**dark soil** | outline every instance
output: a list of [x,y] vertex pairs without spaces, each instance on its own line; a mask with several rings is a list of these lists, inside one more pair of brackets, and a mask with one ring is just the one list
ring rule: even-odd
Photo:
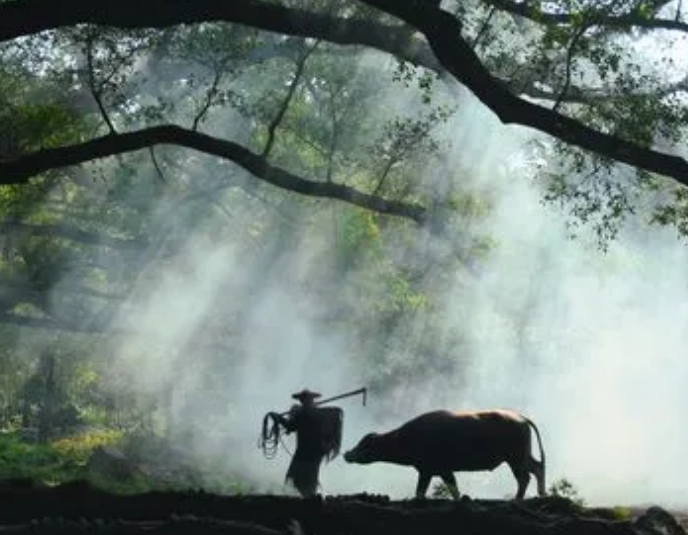
[[74,483],[52,488],[36,488],[27,482],[0,485],[0,535],[93,533],[98,535],[189,534],[264,535],[277,534],[308,535],[572,535],[687,535],[675,517],[657,506],[635,511],[633,518],[618,520],[618,511],[607,509],[583,509],[563,498],[554,497],[529,499],[522,502],[473,500],[466,498],[458,502],[443,500],[425,500],[391,501],[386,497],[365,494],[308,499],[268,495],[220,496],[199,492],[159,492],[130,496],[113,495],[94,489],[86,483]]

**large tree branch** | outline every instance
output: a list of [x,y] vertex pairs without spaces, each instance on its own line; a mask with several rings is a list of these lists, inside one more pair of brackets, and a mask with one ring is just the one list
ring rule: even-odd
[[[339,44],[357,44],[376,48],[410,61],[416,50],[405,26],[384,26],[375,22],[334,17],[262,2],[258,0],[193,0],[146,0],[146,10],[141,10],[138,0],[60,0],[14,0],[0,4],[0,41],[52,29],[84,23],[102,24],[126,28],[167,27],[177,24],[210,21],[234,22],[274,32],[316,38]],[[438,60],[455,78],[466,86],[505,123],[517,123],[547,133],[573,145],[646,170],[672,177],[684,184],[688,184],[688,162],[682,158],[649,149],[590,128],[577,121],[545,108],[518,98],[499,80],[491,75],[471,48],[461,36],[461,24],[454,16],[427,3],[396,0],[360,0],[394,16],[416,28],[426,36]]]
[[[81,0],[63,0],[59,10],[48,0],[17,0],[0,5],[0,42],[42,31],[83,23],[92,23],[134,29],[172,26],[177,24],[210,21],[238,23],[264,30],[299,37],[314,37],[334,44],[369,46],[438,73],[444,70],[425,39],[415,37],[406,25],[391,25],[354,18],[344,18],[265,3],[260,0],[234,0],[230,3],[219,0],[200,0],[190,7],[182,0],[147,0],[152,9],[146,12],[126,11],[136,7],[134,0],[123,0],[117,3],[112,0],[103,0],[98,4],[102,9]],[[522,16],[532,14],[532,10],[522,4],[505,0],[484,0],[501,9]],[[540,99],[554,100],[558,97],[530,86],[523,87],[502,79],[513,91]],[[570,92],[563,101],[586,102],[587,92],[580,88]],[[563,14],[561,22],[566,22],[569,15]]]
[[282,6],[257,0],[193,0],[146,0],[145,9],[141,9],[141,3],[137,0],[100,0],[96,3],[85,0],[61,0],[58,4],[52,0],[16,0],[0,4],[0,41],[6,41],[38,32],[89,23],[133,29],[158,28],[211,21],[236,23],[272,32],[303,37],[310,37],[341,45],[362,45],[388,52],[406,60],[437,70],[442,69],[424,41],[413,36],[408,27],[401,25],[388,25],[356,18],[345,18]]
[[379,8],[401,19],[415,27],[425,35],[440,62],[456,79],[467,87],[506,124],[513,123],[531,127],[560,139],[565,142],[626,164],[671,177],[688,186],[688,161],[680,157],[660,152],[598,131],[561,114],[517,97],[485,68],[477,55],[461,35],[461,23],[453,15],[439,9],[431,9],[415,3],[402,3],[397,0],[360,0],[366,3]]
[[163,125],[126,133],[109,135],[78,144],[52,149],[46,149],[26,155],[11,161],[0,161],[0,184],[23,184],[32,177],[44,171],[83,163],[106,157],[139,150],[161,144],[179,145],[229,160],[242,167],[256,177],[279,188],[309,196],[336,199],[383,214],[405,217],[420,223],[425,220],[426,210],[422,205],[389,200],[340,184],[310,181],[271,164],[263,157],[236,143],[173,125]]

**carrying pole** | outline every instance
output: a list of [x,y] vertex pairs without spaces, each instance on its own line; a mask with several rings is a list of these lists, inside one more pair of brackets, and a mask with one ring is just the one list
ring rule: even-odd
[[362,403],[364,407],[366,405],[367,395],[367,388],[363,387],[358,389],[322,400],[316,402],[315,405],[319,405],[340,399],[353,396],[355,395],[362,394]]
[[[338,395],[315,402],[314,405],[318,406],[329,402],[360,394],[362,394],[362,402],[363,406],[366,406],[367,394],[367,387],[363,387],[358,389]],[[287,416],[289,413],[289,411],[286,411],[280,414],[283,416]]]

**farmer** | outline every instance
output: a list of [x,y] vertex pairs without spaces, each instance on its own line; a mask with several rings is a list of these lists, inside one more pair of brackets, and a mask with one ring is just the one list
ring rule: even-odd
[[291,396],[301,404],[294,404],[286,416],[273,412],[269,415],[282,426],[288,434],[296,431],[296,448],[286,475],[285,482],[292,484],[303,497],[310,497],[316,494],[319,483],[319,471],[323,459],[332,460],[338,455],[341,443],[343,420],[343,410],[337,407],[320,407],[316,406],[315,400],[320,397],[320,393],[305,389]]

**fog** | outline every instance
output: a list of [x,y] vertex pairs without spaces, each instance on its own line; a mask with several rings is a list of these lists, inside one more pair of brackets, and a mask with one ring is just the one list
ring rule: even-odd
[[[393,414],[379,412],[386,404],[371,391],[366,408],[357,397],[337,402],[345,411],[344,448],[351,447],[366,431],[390,429],[426,409],[510,407],[523,411],[539,424],[546,448],[549,481],[566,476],[591,503],[675,502],[688,491],[688,484],[677,469],[688,444],[688,420],[684,389],[688,374],[684,353],[687,341],[688,279],[685,248],[671,232],[652,228],[622,234],[604,254],[586,237],[570,240],[562,213],[542,203],[535,183],[514,173],[527,131],[500,125],[494,116],[464,93],[461,109],[453,121],[453,156],[480,158],[474,186],[495,185],[496,199],[486,229],[498,243],[468,282],[462,273],[443,293],[448,317],[469,333],[470,344],[454,356],[471,363],[453,387],[449,378],[414,383],[412,374]],[[290,455],[282,449],[276,459],[266,460],[255,444],[265,412],[290,408],[291,394],[307,386],[329,397],[364,385],[365,372],[351,355],[360,341],[337,329],[323,330],[319,321],[337,304],[337,295],[356,280],[345,280],[325,296],[313,296],[306,283],[318,266],[312,263],[316,229],[304,221],[303,236],[287,240],[276,253],[249,258],[240,256],[234,243],[216,243],[195,234],[182,257],[193,259],[193,268],[181,277],[160,276],[133,323],[146,332],[155,331],[164,341],[162,352],[136,351],[137,338],[122,345],[120,362],[145,389],[149,382],[176,381],[170,401],[179,426],[193,425],[195,431],[187,446],[199,455],[221,458],[228,473],[240,473],[261,488],[279,492]],[[383,465],[364,467],[345,464],[340,457],[322,469],[322,490],[329,494],[369,491],[404,497],[412,495],[416,477],[413,469]],[[212,358],[203,351],[200,323],[209,310],[242,314],[241,329],[225,352]],[[459,475],[460,489],[472,495],[502,497],[516,490],[511,474],[504,465],[494,473]],[[522,333],[515,332],[510,311],[524,315]],[[255,265],[267,256],[274,261],[270,266]],[[418,239],[441,240],[427,235],[418,230]],[[211,365],[213,378],[202,377]],[[293,438],[285,440],[293,452]],[[123,357],[135,355],[135,363]]]
[[[535,419],[543,433],[548,462],[549,480],[564,476],[574,482],[585,498],[594,503],[682,502],[688,487],[677,467],[688,444],[685,388],[688,377],[685,357],[688,283],[685,246],[672,231],[630,224],[603,254],[592,239],[569,240],[563,215],[539,202],[538,194],[528,180],[508,180],[490,223],[499,243],[470,299],[474,333],[479,339],[473,358],[481,362],[471,377],[471,388],[457,400],[463,406],[505,406],[518,408]],[[500,311],[519,307],[528,318],[520,347],[500,321]],[[494,121],[485,135],[499,152],[509,145],[510,135]],[[486,112],[476,107],[475,116],[484,125]],[[508,471],[501,469],[506,485],[512,485]]]
[[[466,342],[457,347],[439,338],[437,351],[462,363],[455,377],[444,372],[431,380],[409,369],[402,386],[370,391],[366,407],[358,396],[335,403],[345,410],[343,449],[351,447],[366,432],[389,430],[427,409],[515,408],[525,413],[539,425],[547,455],[548,484],[565,476],[590,504],[653,503],[672,505],[686,500],[688,482],[679,468],[688,445],[688,413],[685,390],[688,368],[684,354],[688,343],[688,261],[685,244],[670,230],[646,226],[639,216],[624,227],[605,253],[599,249],[589,229],[582,228],[577,239],[570,239],[567,214],[554,205],[545,205],[529,157],[533,131],[503,124],[463,88],[450,84],[442,87],[459,107],[441,133],[442,151],[428,172],[437,174],[437,180],[463,180],[466,191],[490,191],[490,215],[469,231],[496,240],[493,249],[470,270],[460,269],[423,282],[437,290],[442,332],[462,331]],[[180,225],[190,230],[175,255],[137,275],[137,285],[114,325],[143,333],[117,338],[109,379],[125,383],[132,395],[152,395],[177,434],[178,445],[201,464],[211,458],[216,476],[241,476],[260,492],[292,492],[282,486],[290,455],[282,448],[275,459],[266,459],[256,443],[264,414],[288,409],[293,402],[291,394],[308,386],[327,397],[365,386],[372,373],[366,361],[376,340],[361,338],[337,321],[340,301],[365,284],[366,260],[348,276],[324,284],[337,240],[331,214],[348,208],[332,200],[307,205],[290,196],[266,203],[234,188],[216,197],[218,205],[201,216],[162,204],[152,218],[162,227]],[[402,498],[413,495],[416,475],[412,469],[389,465],[349,466],[339,457],[320,471],[323,493],[375,492]],[[492,473],[458,474],[459,489],[473,496],[498,498],[514,495],[516,484],[505,465]],[[399,249],[430,265],[462,231],[451,226],[442,235],[415,228],[415,244],[399,240]],[[219,166],[210,158],[195,156],[183,172],[206,184],[227,176],[244,186],[254,180],[230,166]],[[380,357],[402,360],[424,328],[421,313],[415,325],[404,324]],[[389,103],[389,109],[411,109],[419,104],[399,88],[397,100]],[[220,133],[234,139],[248,138],[240,123]],[[222,116],[206,127],[214,133],[232,117]],[[255,229],[272,228],[266,238]],[[384,286],[372,288],[384,298]],[[293,452],[293,436],[284,441]],[[457,176],[454,169],[471,170]]]

